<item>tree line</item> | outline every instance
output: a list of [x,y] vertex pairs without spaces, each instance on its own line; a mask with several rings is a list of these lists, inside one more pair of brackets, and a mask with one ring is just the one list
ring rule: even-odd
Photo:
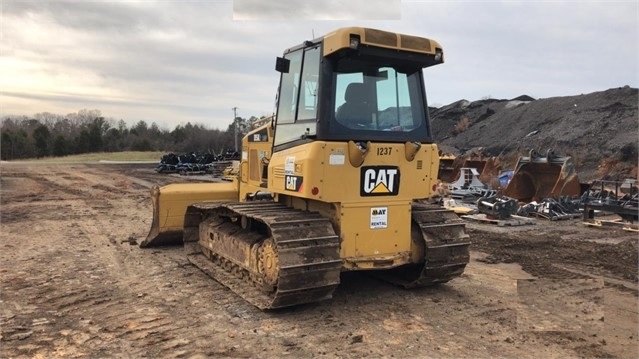
[[0,148],[0,160],[10,160],[46,157],[98,152],[147,151],[220,153],[226,149],[234,148],[236,141],[234,124],[237,124],[237,142],[240,147],[241,137],[249,131],[252,122],[258,119],[254,116],[247,119],[239,117],[224,130],[208,128],[200,124],[177,125],[173,130],[162,129],[154,122],[149,125],[144,121],[139,121],[129,128],[124,120],[103,117],[100,110],[91,110],[84,109],[74,113],[61,115],[44,112],[29,116],[4,116],[1,123]]

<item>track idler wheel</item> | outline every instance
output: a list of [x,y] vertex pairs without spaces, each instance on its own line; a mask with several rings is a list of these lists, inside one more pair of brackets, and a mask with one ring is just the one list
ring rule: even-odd
[[267,239],[261,245],[258,252],[258,268],[265,285],[268,287],[274,288],[277,284],[279,275],[279,259],[276,246],[273,239]]

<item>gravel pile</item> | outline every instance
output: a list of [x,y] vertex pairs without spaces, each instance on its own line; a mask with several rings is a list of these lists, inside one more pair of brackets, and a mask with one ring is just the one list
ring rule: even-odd
[[556,154],[572,156],[582,182],[599,178],[618,179],[632,177],[637,178],[639,122],[638,115],[639,89],[626,87],[587,94],[539,99],[524,95],[510,100],[496,99],[486,99],[472,102],[461,100],[439,108],[429,108],[435,139],[444,152],[462,155],[471,152],[480,152],[487,156],[500,156],[508,162],[534,149],[541,153],[553,148]]

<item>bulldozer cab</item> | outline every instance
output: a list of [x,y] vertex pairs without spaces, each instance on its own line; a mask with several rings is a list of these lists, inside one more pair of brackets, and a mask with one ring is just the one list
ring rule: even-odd
[[274,143],[274,152],[313,140],[346,141],[352,140],[390,142],[417,141],[423,143],[432,143],[422,72],[423,68],[443,62],[442,49],[436,42],[428,39],[363,28],[343,28],[323,37],[286,50],[283,57],[278,59],[276,69],[282,73],[279,88],[276,129]]

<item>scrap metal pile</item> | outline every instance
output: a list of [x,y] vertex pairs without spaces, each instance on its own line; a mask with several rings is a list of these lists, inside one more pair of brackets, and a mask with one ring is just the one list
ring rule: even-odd
[[223,169],[229,166],[233,160],[239,160],[239,153],[232,150],[227,150],[218,155],[211,153],[202,154],[194,152],[187,153],[179,155],[172,153],[163,155],[155,170],[159,173],[179,173],[183,175],[191,174],[214,173],[216,169],[221,167]]
[[[492,219],[507,219],[515,215],[525,217],[535,217],[555,220],[575,218],[581,216],[581,186],[571,157],[556,155],[551,149],[543,155],[533,150],[526,156],[521,156],[512,170],[500,171],[500,162],[495,157],[483,159],[475,155],[471,158],[460,160],[449,155],[441,155],[441,177],[448,179],[448,196],[481,213]],[[466,167],[472,165],[477,167]]]
[[475,168],[471,168],[463,167],[459,169],[459,175],[456,181],[448,185],[448,189],[450,190],[452,199],[467,201],[473,201],[480,197],[488,197],[496,195],[497,191],[488,187],[489,186],[480,181],[479,176],[479,171]]
[[557,199],[551,198],[545,198],[539,202],[534,201],[520,206],[515,213],[520,216],[530,216],[552,220],[560,220],[577,218],[581,216],[581,212],[580,208],[581,202],[580,198],[561,197]]
[[590,220],[594,219],[595,211],[604,211],[614,213],[618,215],[624,220],[633,223],[638,222],[639,210],[639,187],[636,179],[627,179],[623,181],[616,181],[598,180],[593,182],[587,191],[584,192],[581,198],[581,207],[583,208],[584,220]]

